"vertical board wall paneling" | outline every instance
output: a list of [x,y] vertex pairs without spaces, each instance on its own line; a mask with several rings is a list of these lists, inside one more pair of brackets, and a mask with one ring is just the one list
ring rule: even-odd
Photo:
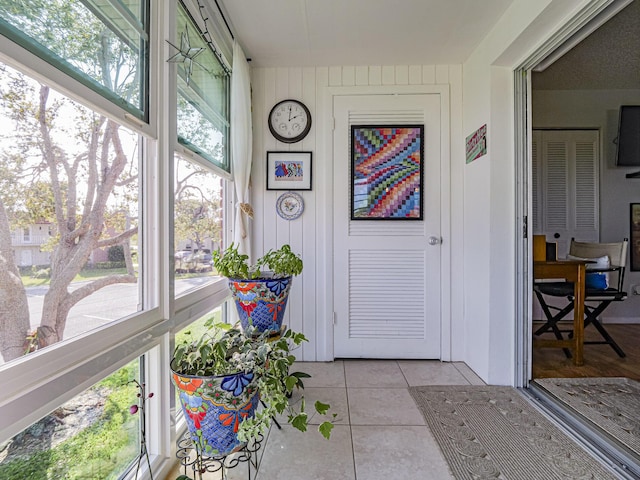
[[418,85],[422,84],[422,67],[419,65],[410,65],[408,72],[408,80],[409,84],[414,85]]
[[400,85],[407,85],[409,82],[409,67],[407,66],[397,66],[395,69],[395,84]]
[[[303,302],[304,282],[306,275],[306,265],[303,274],[295,278],[292,285],[292,293],[289,299],[289,304],[287,308],[287,315],[288,325],[294,330],[298,332],[303,331]],[[279,218],[281,224],[284,224],[287,232],[287,241],[283,240],[278,246],[284,243],[288,243],[294,251],[302,256],[303,252],[303,241],[302,216],[294,221],[290,221]],[[288,71],[288,87],[286,97],[301,100],[303,88],[302,83],[302,68],[290,68]],[[288,144],[285,150],[294,151],[303,150],[303,143]],[[297,350],[294,354],[301,360],[305,352],[302,350]],[[306,202],[306,192],[299,192],[303,198]],[[278,196],[285,192],[277,191]],[[283,235],[279,240],[286,237]]]
[[[455,80],[455,72],[446,65],[375,65],[371,66],[345,66],[292,68],[255,68],[252,73],[253,136],[254,140],[251,198],[256,216],[252,223],[253,255],[258,256],[287,242],[302,256],[304,263],[303,275],[295,279],[285,321],[295,329],[304,332],[311,342],[295,353],[299,360],[312,361],[325,358],[326,352],[332,352],[331,322],[332,316],[331,293],[326,291],[331,283],[331,270],[327,268],[324,253],[334,248],[325,243],[331,241],[331,184],[332,166],[326,163],[333,161],[322,140],[332,135],[331,112],[325,112],[327,105],[319,103],[322,89],[329,86],[357,86],[445,84]],[[300,218],[290,222],[279,218],[275,208],[276,200],[283,191],[266,191],[266,151],[311,151],[313,157],[312,190],[299,192],[305,200],[305,210]],[[268,113],[274,104],[286,98],[297,98],[309,107],[313,118],[311,133],[301,142],[296,144],[285,144],[276,141],[270,133],[267,125]]]
[[436,73],[435,66],[433,65],[427,65],[422,67],[422,83],[428,85],[437,83],[436,82]]
[[[276,232],[276,212],[274,207],[275,203],[275,192],[266,190],[266,179],[265,182],[261,187],[263,190],[263,196],[262,201],[264,213],[263,243],[258,248],[256,255],[261,255],[277,244]],[[264,116],[260,120],[259,125],[265,129],[269,113],[277,97],[276,89],[278,81],[275,69],[266,69],[265,74],[264,97]],[[270,133],[267,128],[267,134],[265,134],[265,143],[260,164],[260,166],[265,172],[265,180],[267,175],[266,168],[266,151],[272,151],[280,149],[278,143]]]
[[302,192],[305,203],[304,211],[302,217],[295,221],[301,226],[302,239],[300,252],[304,263],[304,272],[302,278],[302,296],[301,329],[309,340],[302,348],[302,359],[317,359],[316,315],[315,310],[317,266],[316,246],[317,230],[316,220],[317,174],[317,162],[320,161],[316,153],[316,139],[317,125],[315,120],[317,111],[316,94],[316,74],[314,68],[307,67],[302,70],[302,87],[301,98],[312,114],[312,127],[309,134],[302,142],[302,150],[311,151],[313,163],[311,182],[313,190]]
[[373,86],[382,85],[382,67],[380,66],[372,66],[370,67],[369,68],[369,85]]
[[332,120],[324,93],[329,84],[329,69],[326,67],[316,68],[316,117],[317,121],[315,129],[316,148],[315,152],[317,160],[314,169],[315,176],[314,183],[316,194],[316,208],[315,212],[316,232],[316,249],[315,253],[317,276],[316,294],[313,300],[315,304],[315,329],[317,341],[316,346],[316,359],[333,360],[333,340],[332,336],[333,326],[333,309],[331,283],[331,270],[330,263],[326,257],[326,252],[331,250],[330,243],[333,238],[333,227],[330,219],[333,211],[332,196],[332,186],[329,180],[332,176],[332,158],[324,139],[332,135],[333,127]]
[[355,73],[355,84],[359,86],[365,86],[369,84],[369,67],[365,66],[357,66]]

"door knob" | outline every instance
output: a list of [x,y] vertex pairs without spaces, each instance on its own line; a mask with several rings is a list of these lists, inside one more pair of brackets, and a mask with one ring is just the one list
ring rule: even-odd
[[431,236],[428,239],[428,244],[434,246],[439,244],[442,242],[442,238],[441,237]]

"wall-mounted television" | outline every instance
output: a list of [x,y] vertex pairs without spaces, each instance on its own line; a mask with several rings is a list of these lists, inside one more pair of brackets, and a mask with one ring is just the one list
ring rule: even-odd
[[616,165],[624,167],[629,166],[636,167],[640,166],[640,106],[624,105],[620,107],[617,143]]

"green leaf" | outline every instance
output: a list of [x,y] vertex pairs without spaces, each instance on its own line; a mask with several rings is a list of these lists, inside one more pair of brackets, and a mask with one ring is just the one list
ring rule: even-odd
[[288,376],[285,380],[286,387],[288,392],[291,392],[298,382],[297,378],[292,376]]
[[291,425],[296,428],[302,432],[306,432],[307,428],[307,425],[308,421],[306,413],[300,413],[290,420]]
[[331,431],[333,430],[334,426],[331,422],[326,421],[319,425],[318,430],[327,440],[330,439]]
[[322,415],[326,414],[330,406],[329,404],[325,404],[319,401],[315,401],[315,408],[318,413]]

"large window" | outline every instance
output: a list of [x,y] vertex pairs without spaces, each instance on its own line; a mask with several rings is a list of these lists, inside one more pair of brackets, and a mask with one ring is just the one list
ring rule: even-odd
[[173,47],[175,55],[172,60],[177,66],[178,101],[177,106],[178,140],[186,147],[224,170],[229,172],[229,75],[192,18],[180,2],[178,10],[176,28],[178,32],[180,44]]
[[[0,385],[0,478],[125,478],[140,449],[139,417],[129,415],[128,408],[137,399],[130,378],[142,378],[155,396],[146,434],[155,479],[163,477],[174,460],[169,447],[177,434],[172,418],[174,397],[168,383],[172,336],[209,312],[219,313],[229,291],[211,264],[211,255],[228,235],[225,214],[232,202],[227,197],[229,156],[229,61],[213,49],[213,42],[202,35],[204,18],[213,18],[212,11],[198,11],[195,2],[151,2],[147,0],[0,0]],[[204,48],[191,66],[169,58],[178,51],[166,41],[178,47],[190,41],[193,48]],[[160,104],[159,85],[170,89],[169,97],[178,99],[174,105]],[[165,19],[167,5],[177,9],[176,24],[170,28]],[[139,479],[149,478],[144,465]]]
[[[139,157],[141,137],[130,130],[88,109],[8,66],[0,64],[0,159],[0,238],[5,238],[2,251],[12,251],[7,271],[0,275],[0,290],[10,293],[13,314],[0,323],[0,355],[5,362],[120,319],[138,311],[141,304],[139,282],[142,251],[139,247]],[[37,242],[25,242],[6,244],[11,231],[29,231],[31,225],[47,223],[47,235],[38,236]]]
[[147,118],[149,8],[147,0],[49,0],[45,1],[31,0],[0,0],[0,33],[27,49],[143,120]]
[[140,449],[140,415],[130,413],[130,406],[140,404],[137,396],[138,390],[133,380],[140,382],[139,363],[137,359],[58,407],[50,414],[24,430],[0,446],[0,478],[5,480],[44,479],[67,479],[71,480],[100,479],[116,479],[137,460]]
[[213,267],[212,252],[219,250],[222,242],[223,214],[223,192],[224,180],[212,171],[179,155],[174,156],[174,240],[175,262],[175,292],[177,296],[204,283],[217,273]]

